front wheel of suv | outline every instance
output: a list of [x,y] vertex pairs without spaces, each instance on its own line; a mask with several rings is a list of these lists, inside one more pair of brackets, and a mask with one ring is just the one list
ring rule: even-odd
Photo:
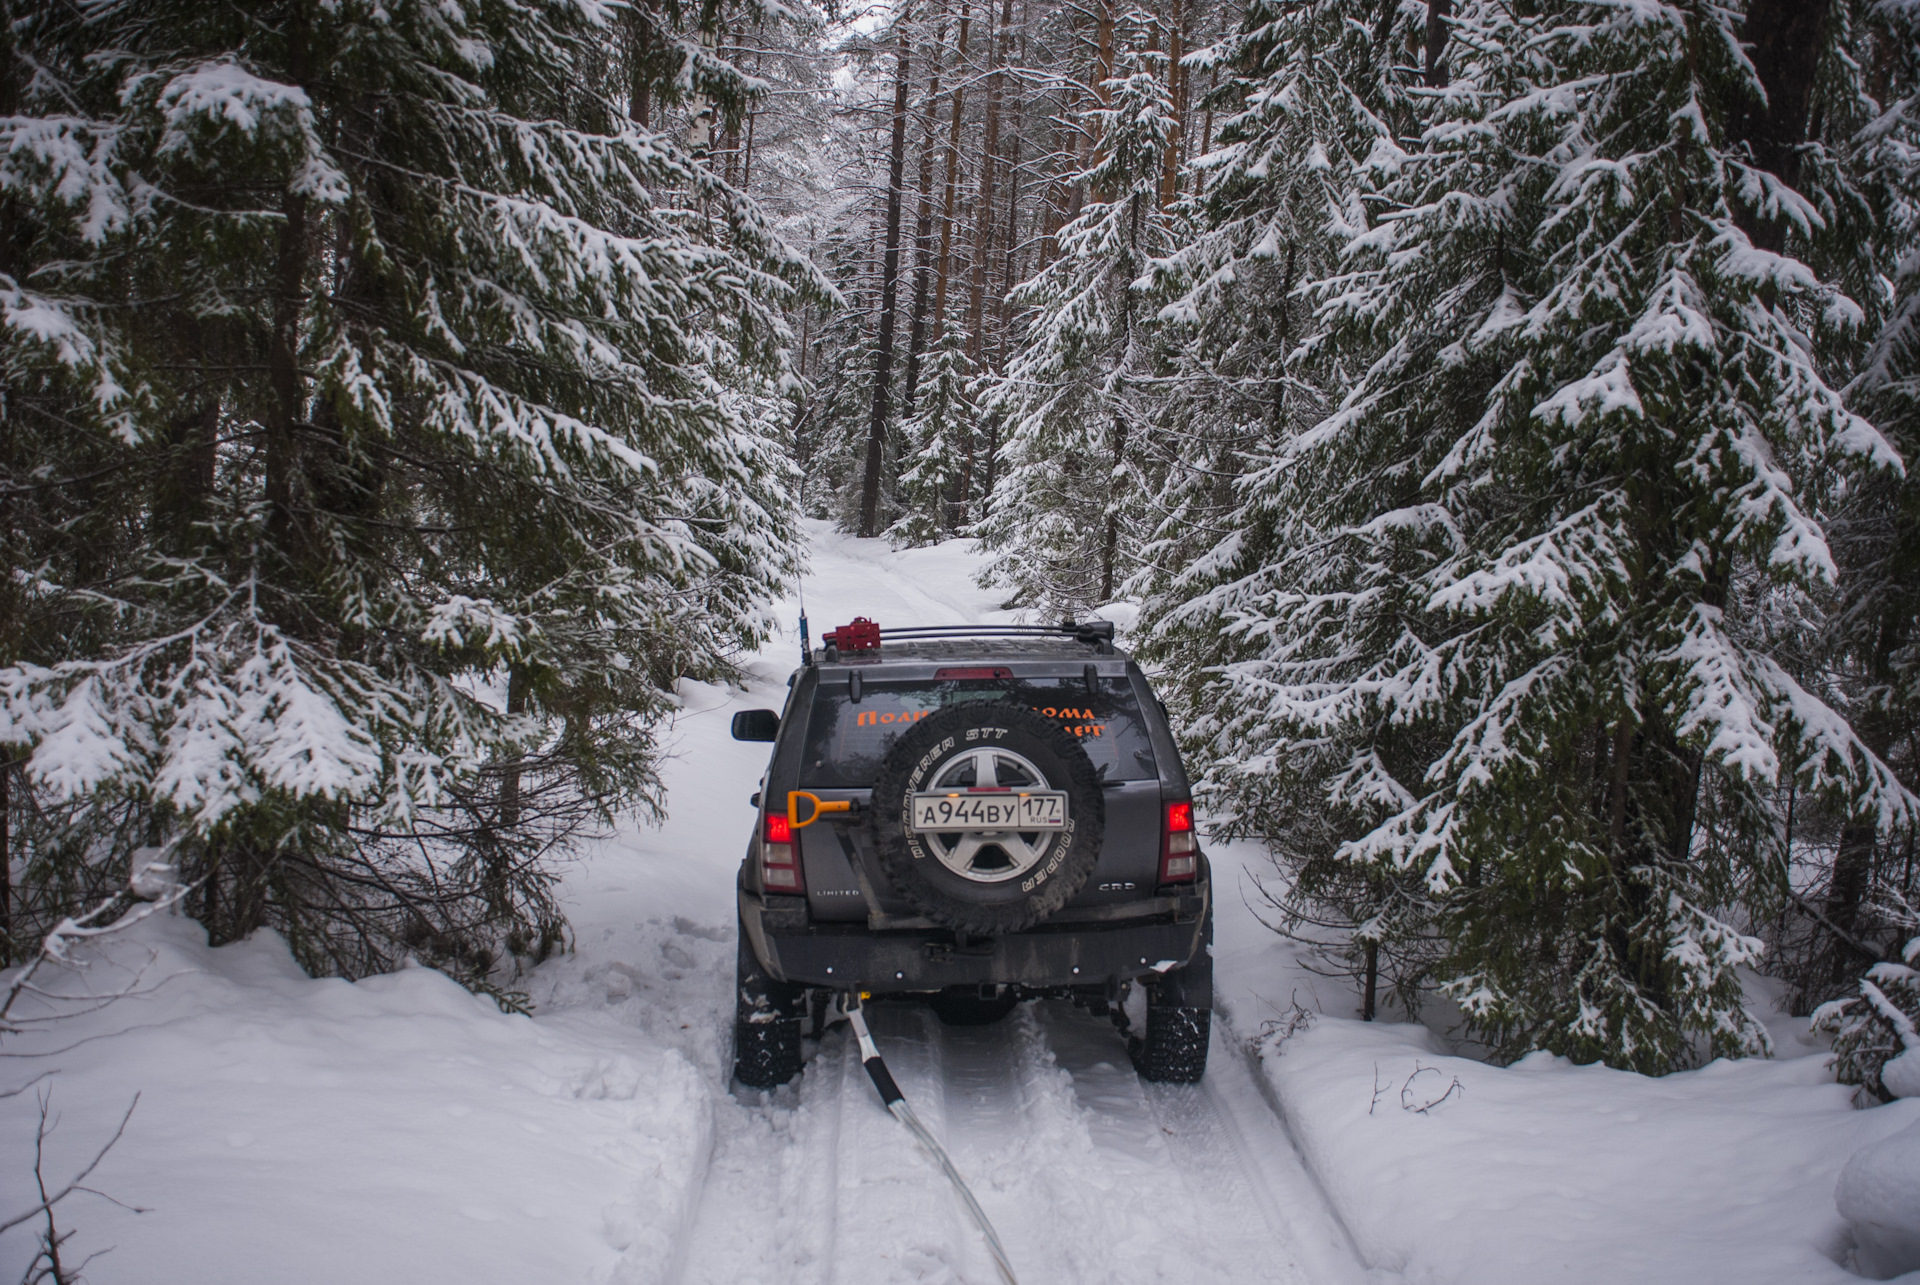
[[773,1088],[792,1080],[802,1068],[801,1018],[805,1005],[805,988],[775,979],[759,964],[743,926],[739,934],[736,973],[736,1005],[734,1075],[739,1082],[752,1088]]

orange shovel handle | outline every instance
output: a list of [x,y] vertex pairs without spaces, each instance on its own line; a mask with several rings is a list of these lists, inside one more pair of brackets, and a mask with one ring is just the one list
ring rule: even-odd
[[[791,828],[796,829],[810,825],[823,814],[850,812],[853,806],[850,800],[824,801],[811,792],[794,791],[789,794],[787,817]],[[807,800],[813,808],[804,821],[800,818],[799,809],[801,799]]]

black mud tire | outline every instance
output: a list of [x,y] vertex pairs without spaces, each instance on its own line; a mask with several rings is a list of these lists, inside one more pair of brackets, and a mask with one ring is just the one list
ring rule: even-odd
[[[892,885],[928,919],[964,933],[984,937],[1023,931],[1062,908],[1081,888],[1094,871],[1104,834],[1104,798],[1092,764],[1071,731],[1031,709],[1011,703],[983,702],[947,706],[916,723],[892,744],[876,776],[869,828],[881,868]],[[1022,755],[1045,776],[1050,787],[1067,793],[1068,827],[1049,848],[1041,864],[1023,878],[996,883],[972,881],[947,868],[906,825],[908,800],[952,759],[990,745]]]
[[757,960],[743,927],[739,935],[736,971],[736,1012],[734,1050],[734,1076],[741,1084],[758,1089],[770,1089],[791,1081],[802,1069],[801,1017],[805,1009],[805,987],[775,980]]
[[1018,1004],[1019,998],[1013,987],[1006,987],[993,998],[982,998],[978,987],[964,986],[944,990],[930,997],[927,1003],[944,1026],[975,1027],[992,1025],[1006,1018]]
[[1210,1044],[1213,963],[1211,953],[1213,930],[1212,910],[1209,905],[1199,953],[1186,965],[1155,978],[1142,979],[1147,1004],[1143,1029],[1129,1038],[1129,1052],[1136,1071],[1149,1082],[1193,1084],[1204,1077]]
[[1150,1082],[1197,1084],[1204,1076],[1209,1050],[1211,1009],[1198,1007],[1153,1004],[1150,995],[1143,1035],[1137,1035],[1130,1042],[1131,1060],[1137,1072]]

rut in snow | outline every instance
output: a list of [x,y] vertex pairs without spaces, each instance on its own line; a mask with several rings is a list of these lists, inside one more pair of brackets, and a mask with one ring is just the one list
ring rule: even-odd
[[[1198,1086],[1150,1086],[1139,1081],[1112,1029],[1061,1001],[1024,1004],[1003,1022],[984,1028],[943,1027],[928,1009],[908,1004],[872,1004],[867,1015],[900,1087],[966,1176],[1026,1280],[1306,1282],[1290,1247],[1294,1238],[1268,1181],[1247,1152],[1227,1101],[1238,1095],[1266,1114],[1243,1063],[1217,1036],[1209,1079]],[[878,1103],[845,1030],[831,1030],[793,1090],[722,1107],[715,1151],[681,1279],[687,1285],[784,1280],[817,1285],[881,1282],[985,1282],[995,1279],[990,1260],[939,1171]]]

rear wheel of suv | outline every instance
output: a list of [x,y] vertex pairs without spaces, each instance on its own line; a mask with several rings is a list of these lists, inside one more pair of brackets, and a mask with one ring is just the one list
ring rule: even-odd
[[[1082,887],[1094,869],[1104,834],[1104,799],[1090,759],[1069,730],[1029,708],[1015,704],[982,702],[950,705],[913,724],[889,749],[874,783],[871,836],[883,870],[894,886],[928,918],[968,934],[987,936],[1021,931],[1057,911]],[[923,793],[946,793],[963,800],[1025,791],[1060,791],[1066,796],[1064,828],[1023,832],[1007,830],[915,830],[910,823],[913,797]]]
[[1130,1043],[1131,1061],[1142,1077],[1151,1082],[1196,1083],[1202,1079],[1206,1067],[1210,1037],[1211,1009],[1188,1006],[1156,1004],[1150,990],[1143,1034],[1133,1038]]
[[1209,1051],[1212,997],[1212,912],[1209,906],[1201,938],[1201,951],[1186,965],[1144,982],[1146,1009],[1143,1030],[1129,1039],[1129,1051],[1134,1067],[1143,1078],[1153,1082],[1196,1083],[1204,1076]]
[[772,1088],[790,1081],[802,1069],[801,1018],[805,1005],[805,987],[772,978],[758,961],[743,927],[739,934],[736,973],[736,1005],[734,1075],[739,1082],[753,1088]]

